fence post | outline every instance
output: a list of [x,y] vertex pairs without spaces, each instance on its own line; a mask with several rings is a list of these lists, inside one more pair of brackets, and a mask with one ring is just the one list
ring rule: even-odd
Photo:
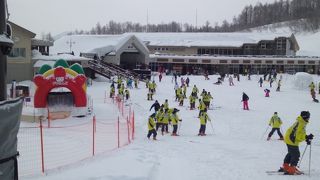
[[118,139],[118,148],[120,148],[120,124],[119,115],[118,117],[118,121],[117,125],[118,124],[117,129],[118,133],[117,131]]
[[128,138],[128,144],[130,144],[131,143],[130,138],[130,132],[129,119],[127,115],[127,124]]
[[95,127],[96,129],[95,125],[96,123],[95,114],[93,117],[93,124],[92,135],[93,139],[92,144],[93,142],[92,147],[92,156],[96,155],[95,154]]
[[133,110],[132,121],[132,141],[134,139],[135,129],[135,119],[134,112]]
[[41,161],[42,173],[44,173],[44,149],[43,136],[43,132],[42,119],[40,119],[40,139],[41,143],[40,141],[41,149]]
[[48,128],[50,128],[51,127],[50,122],[51,117],[50,116],[49,108],[47,108],[48,118]]

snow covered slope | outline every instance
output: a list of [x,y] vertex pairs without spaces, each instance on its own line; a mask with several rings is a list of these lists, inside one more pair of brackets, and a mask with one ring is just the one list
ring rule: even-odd
[[[293,88],[293,75],[283,75],[283,85],[280,92],[275,91],[276,87],[270,88],[266,81],[261,89],[258,84],[259,76],[252,76],[250,81],[241,76],[241,82],[235,81],[235,86],[229,86],[226,81],[221,85],[213,85],[218,76],[210,76],[210,81],[205,81],[203,76],[189,76],[191,87],[196,84],[201,92],[204,88],[213,95],[213,110],[207,111],[212,119],[213,129],[208,123],[206,132],[209,136],[201,137],[197,136],[199,127],[198,110],[189,111],[187,107],[188,102],[182,107],[178,107],[178,102],[174,102],[174,85],[171,81],[171,76],[164,76],[161,84],[156,77],[158,87],[155,97],[162,104],[165,99],[169,99],[169,106],[180,109],[179,116],[183,119],[179,133],[180,137],[173,137],[168,134],[162,136],[158,133],[158,141],[146,139],[147,127],[147,119],[150,114],[149,108],[153,102],[146,100],[147,89],[144,84],[139,84],[139,89],[130,90],[132,97],[131,102],[135,110],[137,134],[135,141],[131,145],[107,154],[100,155],[75,165],[49,172],[46,175],[20,179],[45,180],[80,180],[84,179],[97,180],[211,180],[242,180],[257,179],[261,180],[280,179],[302,179],[315,180],[319,179],[320,171],[318,164],[320,160],[320,122],[318,118],[320,117],[319,104],[313,103],[308,90],[300,91]],[[280,166],[287,151],[286,145],[281,141],[277,140],[277,134],[274,134],[271,141],[266,141],[266,134],[264,135],[273,112],[277,111],[283,122],[282,131],[286,130],[295,120],[302,110],[309,110],[311,114],[310,122],[306,129],[308,133],[312,132],[315,136],[312,147],[311,177],[304,175],[297,177],[276,175],[272,176],[265,174],[266,170],[277,170]],[[103,82],[95,82],[87,91],[97,96],[102,87],[109,90],[109,83]],[[250,98],[249,105],[250,111],[242,110],[241,98],[242,92],[246,92]],[[308,162],[309,152],[307,151],[301,165],[301,170],[308,171]],[[263,91],[266,87],[271,89],[270,97],[266,98]],[[96,114],[108,116],[105,112],[99,110]],[[301,143],[300,152],[304,149],[306,143]],[[320,78],[314,75],[315,82],[319,82]],[[188,97],[192,90],[190,86],[187,91]],[[267,133],[272,129],[268,128]]]

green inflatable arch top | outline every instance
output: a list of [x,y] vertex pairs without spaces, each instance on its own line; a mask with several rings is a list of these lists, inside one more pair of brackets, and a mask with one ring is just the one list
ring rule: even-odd
[[43,64],[45,65],[42,65],[38,72],[39,74],[43,74],[49,70],[53,68],[49,65],[47,64]]
[[74,64],[69,67],[69,68],[73,70],[79,74],[85,74],[83,69],[81,65],[77,63]]
[[55,68],[59,66],[61,66],[65,68],[69,68],[69,66],[67,62],[63,59],[60,59],[56,61],[54,65],[54,69]]

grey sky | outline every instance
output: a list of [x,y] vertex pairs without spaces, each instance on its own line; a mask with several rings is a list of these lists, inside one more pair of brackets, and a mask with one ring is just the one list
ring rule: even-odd
[[147,20],[147,10],[149,15],[149,23],[157,23],[175,21],[182,23],[196,24],[196,8],[198,16],[198,25],[203,25],[207,19],[212,25],[216,22],[220,23],[225,19],[232,20],[233,16],[238,15],[245,6],[249,4],[255,5],[258,2],[264,3],[268,2],[271,3],[276,0],[86,0],[7,0],[9,6],[10,20],[40,35],[43,32],[47,33],[50,32],[54,35],[66,31],[78,29],[88,30],[99,22],[103,25],[110,20],[114,20],[120,22],[131,21],[146,24]]

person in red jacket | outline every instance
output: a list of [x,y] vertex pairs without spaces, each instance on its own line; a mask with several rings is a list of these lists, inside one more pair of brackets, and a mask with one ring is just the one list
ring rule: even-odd
[[243,92],[242,98],[243,106],[244,111],[245,110],[249,110],[248,103],[249,98],[248,95],[247,95]]

